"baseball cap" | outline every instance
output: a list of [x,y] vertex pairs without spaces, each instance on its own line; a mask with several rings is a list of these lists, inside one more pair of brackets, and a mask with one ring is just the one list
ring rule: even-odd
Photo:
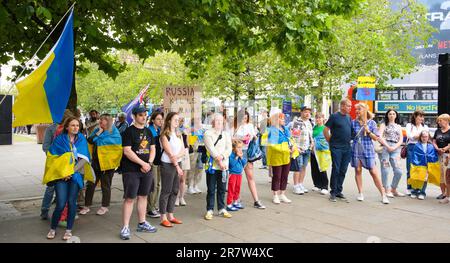
[[312,111],[311,107],[307,106],[305,106],[305,105],[300,108],[301,111],[308,110]]
[[145,106],[141,105],[137,105],[139,106],[135,106],[132,110],[132,114],[135,115],[139,114],[140,113],[147,112],[147,108],[146,110]]

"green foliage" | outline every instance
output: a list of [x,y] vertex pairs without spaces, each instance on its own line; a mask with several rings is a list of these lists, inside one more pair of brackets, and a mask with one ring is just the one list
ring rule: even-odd
[[86,63],[82,66],[89,70],[77,75],[76,80],[79,99],[79,105],[82,110],[87,111],[91,109],[96,109],[102,112],[114,109],[120,110],[121,107],[137,96],[140,90],[148,84],[150,84],[148,96],[153,104],[160,104],[163,97],[162,88],[168,85],[181,85],[191,83],[187,76],[187,69],[185,68],[181,59],[177,54],[164,52],[158,52],[144,63],[139,63],[137,57],[128,52],[123,51],[118,54],[119,61],[129,64],[124,71],[118,74],[115,80],[110,77],[98,69],[98,66],[92,63]]
[[[174,51],[188,58],[186,62],[192,69],[191,76],[196,76],[203,71],[208,61],[217,54],[229,56],[243,55],[247,57],[272,47],[286,59],[296,64],[303,60],[326,59],[321,48],[330,38],[330,16],[340,15],[351,16],[359,7],[361,0],[297,0],[293,1],[279,0],[251,1],[215,0],[78,0],[75,9],[74,23],[76,43],[75,50],[77,61],[82,64],[88,61],[96,63],[102,71],[114,78],[125,68],[124,64],[118,65],[116,60],[104,55],[116,50],[131,50],[142,59],[150,58],[157,51]],[[3,0],[0,5],[0,63],[6,63],[14,58],[20,62],[26,62],[73,2],[69,0],[52,1],[34,0]],[[59,34],[53,34],[52,39],[44,47],[39,55],[42,58],[56,40]]]

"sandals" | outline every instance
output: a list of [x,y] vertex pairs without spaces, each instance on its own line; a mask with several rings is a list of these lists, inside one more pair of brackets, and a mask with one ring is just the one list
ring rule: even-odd
[[177,224],[182,224],[182,221],[176,218],[174,218],[168,221],[172,222],[170,223]]
[[90,208],[88,207],[83,207],[79,212],[80,215],[85,215],[90,212]]
[[161,226],[168,227],[173,227],[173,225],[167,220],[163,220],[160,224]]
[[66,241],[70,239],[71,237],[72,239],[72,233],[67,231],[66,231],[62,239]]
[[47,239],[54,239],[56,234],[56,231],[51,229],[48,233],[47,235]]
[[102,207],[98,209],[96,213],[96,214],[101,216],[107,213],[109,210],[107,207]]

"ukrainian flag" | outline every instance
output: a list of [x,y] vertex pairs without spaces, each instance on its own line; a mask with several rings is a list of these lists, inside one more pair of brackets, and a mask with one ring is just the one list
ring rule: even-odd
[[411,164],[410,177],[408,182],[412,187],[414,189],[421,189],[425,181],[429,181],[427,182],[439,186],[440,184],[440,165],[438,159],[438,155],[435,149],[431,144],[427,144],[427,151],[425,152],[421,143],[417,143],[414,148],[414,154],[413,159]]
[[[114,169],[120,166],[120,162],[122,157],[123,150],[122,149],[122,138],[118,130],[114,125],[110,131],[104,130],[100,135],[93,138],[94,143],[97,147],[97,154],[101,171],[104,171]],[[91,138],[98,132],[99,128],[97,128],[91,133]],[[92,149],[93,145],[89,144],[90,149],[92,154]]]
[[[268,128],[267,151],[267,164],[270,166],[280,166],[285,165],[290,163],[291,156],[290,151],[290,143],[292,147],[296,147],[293,149],[297,150],[296,146],[292,145],[293,141],[291,141],[290,137],[290,133],[288,129],[284,126],[284,132],[282,132],[277,128],[273,126]],[[292,158],[296,158],[298,155],[298,150],[296,154],[294,151]]]
[[87,161],[82,172],[84,175],[84,179],[93,182],[95,182],[95,176],[90,165],[90,153],[89,153],[87,141],[81,133],[78,132],[77,139],[73,145],[71,144],[67,133],[63,133],[56,137],[49,149],[47,153],[47,157],[45,167],[45,171],[43,179],[43,185],[53,181],[63,179],[70,176],[82,186],[83,180],[82,178],[76,178],[80,175],[74,171],[75,165],[77,160],[74,158],[81,158]]
[[73,9],[68,17],[62,33],[58,40],[51,50],[36,69],[30,74],[16,83],[18,93],[13,106],[13,111],[15,118],[13,122],[13,127],[39,123],[58,123],[62,120],[63,114],[68,102],[71,91],[73,78],[74,56],[73,23]]

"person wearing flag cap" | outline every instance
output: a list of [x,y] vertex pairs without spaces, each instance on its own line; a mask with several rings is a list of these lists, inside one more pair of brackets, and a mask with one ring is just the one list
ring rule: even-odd
[[137,232],[155,233],[157,229],[148,223],[146,219],[147,196],[149,195],[151,189],[153,178],[151,170],[156,151],[155,144],[155,140],[150,130],[145,126],[147,115],[147,109],[141,105],[133,107],[132,112],[134,119],[134,124],[126,129],[122,136],[123,155],[121,165],[123,174],[122,179],[124,188],[123,217],[123,226],[120,233],[120,238],[124,240],[130,239],[131,233],[129,226],[131,216],[133,209],[135,199],[137,198],[138,221]]

